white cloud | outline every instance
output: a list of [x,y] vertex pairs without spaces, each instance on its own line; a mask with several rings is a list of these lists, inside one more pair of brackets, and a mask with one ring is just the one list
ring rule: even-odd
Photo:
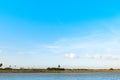
[[[34,53],[39,54],[47,54],[45,55],[51,54],[53,56],[57,56],[53,54],[55,53],[56,54],[60,54],[65,56],[66,58],[70,58],[74,59],[80,57],[78,58],[91,59],[95,59],[112,60],[118,60],[120,59],[118,55],[120,54],[120,36],[119,38],[120,33],[120,29],[116,29],[114,28],[119,26],[117,25],[118,26],[114,25],[117,23],[114,23],[110,22],[112,23],[107,22],[109,23],[103,22],[105,23],[100,23],[96,25],[93,26],[99,27],[98,25],[101,24],[103,25],[101,26],[105,26],[105,32],[104,30],[102,31],[98,30],[94,32],[91,32],[90,34],[83,36],[71,37],[61,38],[58,40],[50,44],[47,44],[43,45],[36,49],[36,48],[31,51],[25,52],[25,54],[30,54]],[[70,53],[71,54],[64,54],[66,53]],[[74,53],[71,53],[72,51]],[[58,57],[60,56],[58,55],[57,55]],[[92,26],[91,24],[90,26]]]
[[69,53],[71,54],[65,54],[64,56],[67,58],[71,58],[72,59],[76,58],[76,55],[73,53]]
[[[115,26],[113,25],[112,29],[110,26],[110,29],[107,25],[107,29],[104,33],[104,31],[92,33],[88,35],[81,37],[76,37],[64,38],[57,41],[52,44],[48,48],[51,52],[52,53],[61,54],[65,55],[66,58],[74,58],[79,56],[81,59],[81,57],[87,59],[95,59],[112,60],[119,60],[120,58],[120,36],[119,38],[120,33],[120,29],[118,29],[117,28],[117,32],[115,31],[116,29],[113,28]],[[64,54],[66,53],[70,53],[70,54]],[[72,52],[73,52],[72,55],[71,52]],[[79,55],[76,55],[77,54]],[[82,56],[83,55],[85,56]]]
[[120,60],[120,55],[116,55],[106,54],[102,55],[98,54],[91,55],[87,54],[82,56],[81,55],[77,55],[74,53],[69,53],[71,54],[67,54],[63,55],[66,57],[64,58],[77,59],[75,58],[80,59],[94,59],[99,60],[97,59],[102,60]]
[[102,58],[108,60],[112,60],[110,59],[115,60],[120,60],[120,55],[116,55],[106,54],[107,55],[103,55]]
[[96,54],[92,57],[96,59],[101,59],[103,57],[101,56],[102,55]]

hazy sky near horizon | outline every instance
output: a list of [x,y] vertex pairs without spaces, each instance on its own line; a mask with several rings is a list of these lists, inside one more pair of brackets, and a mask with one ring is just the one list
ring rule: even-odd
[[15,65],[18,67],[36,67],[45,68],[49,66],[50,67],[55,67],[60,64],[62,67],[69,68],[109,68],[111,67],[116,68],[120,68],[120,12],[120,4],[119,6],[120,1],[118,0],[3,0],[1,1],[0,2],[0,62],[4,62],[2,63],[6,65],[5,66],[11,65]]

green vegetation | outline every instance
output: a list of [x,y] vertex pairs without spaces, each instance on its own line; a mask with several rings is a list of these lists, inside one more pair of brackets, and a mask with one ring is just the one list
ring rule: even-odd
[[112,68],[110,68],[110,70],[115,70]]
[[48,67],[47,70],[66,70],[63,68],[53,68],[55,67],[51,68]]
[[49,67],[46,69],[36,69],[30,68],[32,69],[24,68],[25,67],[17,69],[12,68],[12,66],[11,65],[7,67],[3,68],[2,66],[3,66],[2,62],[0,65],[1,69],[0,67],[0,73],[60,73],[58,72],[62,73],[60,72],[65,73],[76,73],[89,72],[120,72],[120,69],[112,69],[114,68],[106,69],[69,69],[61,68],[61,65],[59,65],[56,67]]
[[47,70],[65,70],[63,67],[62,69],[60,65],[59,64],[57,68],[55,67],[51,67],[53,68],[48,67]]
[[7,70],[11,70],[13,69],[9,67],[7,67],[3,69]]
[[62,66],[58,65],[58,69],[59,68]]
[[0,67],[4,66],[2,65],[4,64],[0,63]]

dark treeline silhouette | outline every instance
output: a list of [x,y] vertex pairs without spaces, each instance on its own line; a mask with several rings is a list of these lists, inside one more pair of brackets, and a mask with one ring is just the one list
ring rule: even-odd
[[3,67],[3,63],[0,63],[0,72],[120,72],[120,69],[115,69],[111,68],[107,69],[82,69],[84,68],[80,69],[81,68],[75,69],[71,69],[67,68],[69,69],[61,68],[61,65],[59,65],[56,67],[49,67],[45,69],[37,68],[26,68],[22,67],[20,68],[16,68],[16,65],[12,67],[10,64],[8,67]]
[[4,64],[0,63],[0,67],[4,66],[2,65]]
[[48,67],[47,70],[66,70],[63,68],[59,68],[51,67],[53,68]]
[[62,69],[60,65],[59,64],[57,68],[55,67],[51,67],[53,68],[48,67],[47,70],[65,70],[63,67]]

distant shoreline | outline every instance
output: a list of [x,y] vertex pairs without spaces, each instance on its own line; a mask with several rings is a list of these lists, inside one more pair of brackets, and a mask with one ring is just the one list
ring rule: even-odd
[[72,69],[58,70],[54,70],[40,69],[14,69],[8,70],[2,69],[1,68],[0,73],[87,73],[91,72],[89,73],[100,72],[120,72],[120,69],[108,70],[110,69],[90,69],[86,70],[78,69]]

